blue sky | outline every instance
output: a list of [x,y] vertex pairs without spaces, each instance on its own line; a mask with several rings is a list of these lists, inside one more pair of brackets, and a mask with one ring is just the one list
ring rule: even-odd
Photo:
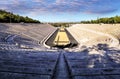
[[20,15],[24,16],[28,16],[34,19],[41,20],[39,21],[46,22],[74,22],[78,21],[87,20],[95,19],[103,17],[110,17],[118,15],[120,15],[120,0],[0,0],[0,9],[3,9]]

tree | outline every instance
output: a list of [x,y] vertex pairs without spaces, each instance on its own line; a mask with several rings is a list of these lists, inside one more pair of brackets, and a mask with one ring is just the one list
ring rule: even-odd
[[81,23],[105,23],[106,24],[113,23],[111,24],[116,23],[120,23],[120,16],[114,16],[116,17],[104,18],[100,18],[96,20],[86,21],[81,21]]
[[16,23],[22,22],[27,23],[40,23],[40,21],[36,20],[33,19],[28,17],[28,16],[25,17],[13,14],[13,13],[8,12],[4,10],[0,10],[0,22],[4,22],[7,23],[11,22]]

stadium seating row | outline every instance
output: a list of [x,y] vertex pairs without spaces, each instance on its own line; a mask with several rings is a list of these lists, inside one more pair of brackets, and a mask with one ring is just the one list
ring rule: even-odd
[[21,79],[19,78],[30,79],[40,79],[38,78],[43,79],[51,79],[52,75],[53,76],[56,65],[58,60],[59,54],[58,52],[48,52],[32,51],[21,51],[23,52],[19,51],[0,51],[0,78],[2,79],[6,79],[10,77],[10,78],[14,78]]
[[[47,36],[52,33],[57,29],[52,26],[48,24],[31,24],[33,23],[29,24],[25,24],[27,23],[22,24],[14,23],[1,23],[0,26],[1,29],[4,29],[2,30],[0,30],[0,42],[5,42],[6,46],[5,45],[1,45],[0,49],[1,48],[2,49],[7,49],[5,50],[10,49],[16,49],[16,47],[21,49],[21,48],[25,49],[23,48],[33,48],[41,50],[45,50],[46,48],[41,44],[39,43],[42,43]],[[9,43],[14,44],[14,46],[10,45],[12,46],[8,45],[8,43],[6,44],[6,42],[10,42]]]
[[100,44],[98,43],[105,44],[105,43],[112,46],[117,46],[119,44],[120,34],[120,30],[119,32],[120,28],[120,27],[119,23],[118,25],[104,24],[101,25],[97,24],[76,24],[66,29],[73,35],[73,36],[78,42],[79,44],[83,46],[83,45],[90,46]]
[[109,79],[107,78],[111,79],[110,77],[114,78],[116,79],[120,77],[120,59],[119,61],[120,57],[119,59],[120,56],[119,51],[117,51],[115,52],[114,50],[114,54],[112,51],[108,51],[104,52],[99,51],[99,53],[90,54],[90,52],[88,51],[84,52],[77,52],[79,53],[73,52],[65,53],[64,56],[65,54],[65,58],[67,62],[69,70],[70,70],[71,75],[73,78],[74,79],[82,79],[80,78],[85,79]]

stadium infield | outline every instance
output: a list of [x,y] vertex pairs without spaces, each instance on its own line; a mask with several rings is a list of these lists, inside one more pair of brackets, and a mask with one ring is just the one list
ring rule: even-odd
[[[59,32],[58,34],[59,30],[58,28],[53,34],[45,43],[47,45],[51,47],[61,47],[65,48],[66,47],[70,47],[77,46],[78,43],[77,42],[74,38],[65,28],[64,32],[65,30],[65,33],[61,33],[63,36],[60,37],[62,38],[58,41],[61,43],[61,41],[60,40],[62,40],[62,42],[63,43],[67,44],[66,45],[57,45],[54,43],[57,39],[60,34]],[[69,39],[69,43],[68,45],[67,43],[63,41],[64,40],[64,37],[66,37],[67,42]]]
[[67,34],[65,30],[66,29],[62,27],[60,28],[59,29],[59,30],[57,34],[53,43],[57,46],[65,46],[71,43],[70,42],[70,41]]

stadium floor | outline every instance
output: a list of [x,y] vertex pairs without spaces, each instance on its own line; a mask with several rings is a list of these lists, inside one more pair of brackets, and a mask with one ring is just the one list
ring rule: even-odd
[[[66,32],[69,39],[70,40],[70,44],[66,46],[63,46],[63,48],[66,47],[72,47],[77,46],[78,43],[70,33],[65,29],[65,33]],[[51,47],[54,47],[56,45],[53,43],[57,34],[59,30],[58,28],[52,35],[45,43],[47,45]],[[59,47],[58,45],[57,47]],[[60,48],[62,48],[61,46]]]

